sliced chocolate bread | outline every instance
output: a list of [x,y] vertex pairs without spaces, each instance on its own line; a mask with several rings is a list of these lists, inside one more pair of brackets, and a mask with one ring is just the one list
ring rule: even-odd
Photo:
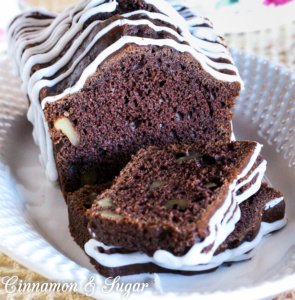
[[285,215],[285,203],[283,198],[280,193],[269,187],[262,185],[260,191],[240,205],[241,213],[241,220],[236,224],[235,229],[217,250],[209,263],[205,264],[184,267],[179,270],[173,268],[173,262],[165,268],[157,264],[153,258],[138,252],[131,252],[122,248],[107,246],[93,239],[86,243],[85,248],[86,253],[90,256],[90,260],[94,265],[98,272],[107,277],[112,277],[130,275],[141,273],[175,273],[185,275],[195,275],[216,270],[222,263],[227,262],[239,261],[251,258],[255,252],[255,247],[260,243],[263,236],[280,229],[285,226],[286,222]]
[[[241,212],[241,217],[238,223],[236,224],[235,229],[227,238],[221,246],[216,250],[214,258],[212,262],[216,262],[222,257],[222,260],[231,261],[239,259],[243,257],[243,255],[257,246],[261,240],[262,236],[281,228],[286,224],[285,215],[285,203],[283,195],[278,191],[270,187],[266,183],[262,183],[260,190],[251,197],[239,205]],[[225,253],[221,256],[217,255],[223,252]]]
[[[70,232],[75,242],[84,250],[86,244],[93,236],[89,231],[87,226],[89,221],[87,214],[87,212],[98,195],[111,186],[111,182],[107,184],[102,184],[91,186],[87,185],[73,193],[68,193],[67,200],[68,205],[69,225]],[[124,276],[142,273],[172,273],[186,275],[192,275],[204,273],[203,271],[182,271],[165,269],[153,263],[135,264],[119,267],[110,268],[98,263],[96,260],[89,256],[91,262],[95,267],[99,273],[106,277],[117,276]],[[132,251],[126,249],[114,247],[108,247],[103,245],[103,247],[96,247],[95,251],[102,254],[125,254],[132,253]],[[211,271],[215,271],[214,267]],[[207,271],[204,272],[210,272],[211,270]]]
[[23,88],[31,103],[28,114],[29,119],[34,125],[34,139],[39,145],[49,176],[53,180],[59,179],[63,192],[75,191],[85,184],[108,182],[114,178],[138,150],[149,145],[162,146],[173,143],[174,144],[216,141],[229,142],[232,134],[231,123],[233,115],[231,110],[242,86],[242,82],[229,51],[204,18],[198,27],[205,29],[197,36],[192,36],[183,18],[165,0],[129,0],[97,1],[81,0],[78,4],[56,16],[27,12],[17,17],[10,26],[8,34],[10,40],[9,51],[19,70],[23,81]]
[[87,210],[91,208],[92,204],[97,197],[101,193],[111,186],[111,182],[107,183],[94,186],[86,186],[74,193],[69,193],[67,203],[68,207],[69,225],[70,232],[73,237],[75,241],[80,247],[84,249],[85,244],[91,237],[91,236],[87,227],[89,221],[86,215]]
[[240,212],[236,199],[236,188],[242,186],[237,184],[238,180],[245,178],[252,170],[259,158],[261,145],[254,142],[245,142],[219,143],[187,145],[174,145],[161,148],[149,147],[138,152],[121,172],[110,189],[101,194],[94,202],[89,212],[89,229],[97,240],[107,245],[119,246],[134,251],[140,251],[154,257],[159,264],[164,266],[166,257],[172,255],[179,267],[208,263],[216,250],[233,230],[240,217]]
[[[152,262],[144,262],[150,259],[140,254],[141,262],[134,263],[135,256],[135,252],[124,248],[107,246],[99,242],[91,240],[91,236],[87,228],[88,219],[86,215],[87,209],[94,200],[94,196],[101,193],[103,186],[87,186],[72,194],[68,194],[68,201],[74,209],[69,209],[70,230],[72,235],[75,240],[83,250],[86,242],[90,241],[86,246],[88,254],[93,255],[89,258],[99,273],[106,277],[124,276],[142,273],[175,273],[185,275],[193,275],[213,271],[225,261],[234,261],[247,259],[251,257],[254,253],[253,249],[258,245],[264,235],[279,229],[285,225],[285,203],[282,194],[269,187],[264,182],[259,191],[240,205],[241,217],[234,230],[220,246],[215,252],[213,257],[209,263],[205,265],[193,266],[196,270],[194,271],[169,269],[161,267]],[[76,224],[81,224],[78,232]]]

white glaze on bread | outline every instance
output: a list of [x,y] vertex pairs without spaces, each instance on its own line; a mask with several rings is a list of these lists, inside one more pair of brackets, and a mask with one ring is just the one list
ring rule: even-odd
[[[92,44],[100,37],[116,26],[122,26],[127,23],[135,25],[146,24],[157,31],[165,31],[174,35],[177,40],[165,39],[161,40],[135,37],[131,36],[124,36],[113,44],[106,48],[83,72],[78,80],[73,86],[68,86],[61,94],[43,99],[41,108],[39,98],[40,92],[43,87],[51,87],[58,83],[73,72],[79,61],[85,57],[91,48],[90,44],[78,58],[69,70],[65,70],[57,77],[53,76],[66,65],[91,31],[100,21],[95,21],[85,28],[83,26],[90,17],[98,13],[114,12],[118,4],[116,0],[82,0],[76,5],[69,8],[54,18],[39,19],[28,13],[20,15],[12,24],[9,29],[8,34],[10,41],[9,53],[16,62],[18,69],[23,81],[23,90],[29,97],[31,104],[28,114],[28,118],[34,125],[33,134],[35,142],[40,146],[42,157],[51,180],[57,180],[57,173],[52,149],[52,145],[42,109],[46,103],[57,101],[67,95],[81,90],[87,78],[92,75],[103,60],[127,44],[169,46],[181,52],[188,52],[198,61],[206,72],[218,80],[228,82],[238,82],[243,85],[237,69],[232,63],[232,59],[228,51],[211,27],[199,27],[199,35],[191,36],[185,21],[165,0],[144,0],[148,4],[152,5],[161,13],[154,13],[139,11],[122,15],[123,19],[115,21],[98,33]],[[151,19],[158,19],[177,27],[180,34],[166,26],[157,26],[143,19],[133,21],[126,19],[132,15],[144,13]],[[59,59],[49,66],[41,68],[31,74],[32,68],[37,64],[45,64],[60,56],[65,47],[81,31],[81,33]],[[216,62],[216,59],[222,59],[224,62]],[[44,79],[52,76],[52,79]],[[185,41],[188,45],[183,44]]]
[[[111,246],[107,246],[100,242],[94,239],[91,239],[86,243],[84,248],[86,253],[102,265],[106,267],[118,267],[136,264],[153,263],[159,266],[167,269],[183,271],[203,271],[213,269],[225,262],[240,261],[253,257],[255,249],[261,241],[264,236],[272,232],[280,229],[286,225],[286,218],[270,223],[262,222],[257,236],[251,242],[244,242],[236,248],[232,249],[228,249],[221,253],[212,257],[206,264],[186,264],[180,265],[177,261],[179,257],[174,256],[170,253],[166,251],[161,252],[161,263],[159,263],[159,258],[155,258],[155,253],[153,257],[150,257],[143,253],[139,252],[128,254],[122,254],[118,253],[108,254],[100,253],[97,248],[100,247],[106,250],[119,247]],[[277,198],[269,201],[265,206],[265,210],[269,209],[269,204],[278,205],[284,198]],[[171,259],[172,256],[176,259]]]

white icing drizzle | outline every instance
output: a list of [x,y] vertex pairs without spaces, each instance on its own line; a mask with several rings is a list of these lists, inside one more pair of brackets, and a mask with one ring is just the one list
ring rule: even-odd
[[256,145],[252,155],[249,162],[245,168],[243,169],[242,173],[238,176],[238,180],[244,178],[249,172],[251,170],[259,155],[263,146],[263,145],[256,142]]
[[212,31],[213,24],[207,19],[196,14],[195,10],[192,9],[193,6],[195,6],[195,2],[193,3],[182,3],[181,4],[179,0],[168,0],[168,1],[179,13],[186,21],[187,24],[192,35],[196,37],[202,37],[207,40],[210,41],[217,41],[222,44],[224,44],[223,40],[216,33]]
[[[265,173],[267,163],[264,159],[255,170],[254,169],[247,179],[243,180],[239,183],[236,186],[234,192],[234,197],[235,201],[239,204],[249,198],[253,195],[260,189],[263,177]],[[263,145],[256,142],[256,145],[252,155],[247,166],[243,169],[242,173],[238,176],[237,181],[242,179],[248,175],[256,161],[260,153],[263,146]],[[258,173],[258,176],[254,184],[253,184],[246,190],[242,193],[238,195],[237,196],[237,191],[239,190],[245,185],[252,181],[252,180]]]
[[280,198],[276,198],[271,201],[269,201],[266,205],[264,209],[267,210],[274,207],[275,206],[284,200],[284,198],[282,197],[278,197]]
[[[8,33],[10,41],[10,55],[15,59],[23,81],[23,91],[29,95],[31,103],[27,118],[34,124],[33,136],[35,141],[40,147],[42,157],[45,163],[50,180],[57,180],[57,173],[52,150],[52,144],[42,109],[46,103],[50,103],[58,100],[69,94],[75,93],[82,89],[87,78],[93,74],[101,62],[128,43],[134,43],[138,45],[146,45],[169,46],[181,52],[188,52],[199,61],[205,71],[218,80],[229,82],[239,82],[243,87],[243,83],[235,66],[230,63],[219,63],[212,60],[220,58],[233,62],[228,50],[220,43],[222,42],[210,27],[199,27],[192,37],[183,18],[164,0],[144,0],[148,4],[154,5],[161,13],[149,13],[141,10],[123,15],[124,19],[139,13],[145,13],[149,18],[162,20],[179,28],[180,34],[166,26],[156,26],[151,22],[144,19],[133,21],[125,19],[115,21],[98,33],[91,44],[85,50],[73,63],[69,70],[50,80],[42,79],[54,75],[66,65],[91,31],[100,21],[93,22],[83,30],[83,26],[89,18],[98,13],[114,12],[118,4],[116,0],[81,0],[78,4],[66,10],[53,19],[37,19],[31,16],[29,12],[22,15],[10,26]],[[80,77],[74,85],[66,88],[64,92],[56,96],[43,99],[41,109],[39,101],[39,95],[42,88],[54,86],[74,71],[76,66],[87,54],[95,42],[101,37],[109,32],[112,28],[126,24],[135,26],[145,24],[157,31],[166,31],[173,35],[178,42],[170,39],[159,40],[129,36],[124,36],[108,47],[84,70]],[[82,30],[81,34],[70,46],[64,55],[52,65],[38,70],[31,76],[31,70],[34,65],[47,63],[60,56],[65,46]],[[220,70],[232,71],[236,74],[231,75],[220,72]],[[29,44],[38,44],[26,49]],[[207,22],[204,18],[202,25]],[[185,41],[188,45],[182,44]]]
[[252,181],[258,173],[258,176],[254,184],[252,184],[250,188],[249,188],[239,195],[236,195],[235,199],[239,205],[241,203],[250,197],[254,194],[260,189],[262,180],[266,170],[267,162],[264,160],[251,174],[248,178],[239,184],[237,185],[236,190],[237,191],[245,185]]
[[267,163],[266,160],[263,160],[256,169],[252,171],[252,172],[248,177],[247,179],[241,181],[236,187],[236,191],[237,191],[242,188],[245,184],[247,184],[252,181],[257,174],[260,173],[265,173]]
[[[271,223],[262,222],[260,228],[259,232],[253,241],[243,243],[238,247],[234,249],[228,249],[217,255],[212,257],[210,261],[206,264],[182,266],[181,267],[169,258],[167,260],[168,264],[160,264],[152,257],[150,257],[145,254],[140,252],[136,252],[128,254],[122,254],[118,253],[108,254],[100,253],[97,249],[98,246],[107,250],[111,248],[94,239],[90,239],[85,245],[85,252],[99,263],[106,267],[118,267],[135,264],[153,263],[160,266],[168,269],[184,271],[203,271],[218,267],[224,262],[239,261],[251,258],[254,253],[253,249],[262,241],[262,237],[285,226],[286,222],[285,217],[281,220]],[[114,249],[118,247],[110,247]]]
[[231,137],[231,142],[236,141],[236,139],[233,128],[233,124],[231,120],[231,132],[232,130]]
[[19,62],[17,55],[16,57],[17,41],[20,39],[29,41],[31,36],[44,29],[44,27],[49,25],[52,23],[52,19],[39,19],[29,18],[32,12],[27,12],[17,17],[14,22],[9,28],[7,33],[8,41],[8,52],[11,58],[15,63],[18,72],[20,75]]
[[264,236],[274,231],[278,230],[282,228],[286,225],[286,218],[281,219],[275,222],[271,223],[262,222],[258,233],[254,240],[250,242],[245,242],[243,243],[238,247],[234,249],[228,249],[214,257],[212,261],[214,263],[227,262],[234,261],[238,261],[250,258],[254,253],[254,251],[250,257],[249,256],[245,257],[245,254],[249,251],[253,250],[261,241],[263,237]]
[[190,30],[194,36],[197,36],[205,40],[206,40],[213,41],[211,42],[217,41],[221,43],[221,40],[218,35],[214,33],[210,27],[196,27]]

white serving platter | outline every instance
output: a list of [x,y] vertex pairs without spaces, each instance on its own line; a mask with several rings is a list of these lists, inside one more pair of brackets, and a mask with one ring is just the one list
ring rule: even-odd
[[[142,293],[131,293],[129,299],[180,299],[224,299],[260,299],[269,298],[284,291],[295,287],[295,176],[294,172],[295,150],[295,75],[287,70],[268,61],[234,49],[233,55],[245,84],[245,89],[238,98],[235,110],[234,128],[237,139],[255,140],[264,144],[263,155],[268,161],[267,176],[275,187],[284,193],[287,204],[288,225],[281,231],[263,240],[253,260],[234,264],[230,267],[224,266],[213,273],[188,277],[168,274],[129,276],[122,279],[123,283],[147,282],[150,286]],[[79,292],[86,294],[85,287],[91,277],[95,278],[95,290],[92,296],[99,299],[117,299],[123,295],[119,292],[104,293],[105,279],[96,273],[84,253],[73,241],[68,231],[67,208],[58,186],[47,179],[43,168],[39,161],[39,151],[32,139],[32,127],[26,119],[27,100],[20,90],[20,80],[13,75],[12,66],[8,59],[4,58],[0,62],[0,229],[0,250],[25,266],[52,280],[78,283]]]

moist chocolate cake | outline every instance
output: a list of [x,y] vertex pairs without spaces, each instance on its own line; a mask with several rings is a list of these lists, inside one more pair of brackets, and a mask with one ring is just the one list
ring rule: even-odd
[[33,136],[40,149],[50,180],[59,180],[63,194],[68,200],[70,231],[76,242],[85,250],[100,273],[106,276],[126,275],[147,272],[168,272],[190,275],[214,270],[224,262],[248,258],[263,235],[281,228],[285,223],[284,215],[285,205],[281,194],[261,183],[267,164],[260,155],[261,145],[254,142],[232,142],[232,109],[243,83],[222,38],[214,33],[211,22],[204,18],[188,16],[185,8],[178,9],[187,21],[164,0],[81,0],[57,16],[46,12],[26,12],[15,18],[9,28],[9,53],[15,62],[23,82],[23,89],[30,102],[28,117],[34,126]]
[[[72,203],[72,207],[76,206],[76,209],[69,209],[70,226],[70,230],[74,238],[81,248],[85,248],[98,272],[107,277],[112,276],[121,276],[147,272],[154,273],[176,273],[186,275],[192,275],[215,270],[221,264],[226,261],[239,260],[249,258],[253,252],[248,253],[259,243],[263,235],[281,228],[285,223],[285,205],[282,194],[263,184],[258,192],[240,204],[239,209],[241,212],[241,216],[235,226],[234,230],[216,250],[213,257],[205,264],[196,265],[186,268],[174,269],[170,267],[166,268],[161,265],[156,263],[152,258],[142,253],[138,253],[138,250],[127,248],[124,246],[106,246],[97,235],[97,229],[93,230],[89,217],[91,213],[87,216],[86,212],[90,205],[94,202],[100,201],[100,206],[106,209],[110,210],[110,205],[115,203],[109,198],[105,197],[105,193],[99,196],[103,190],[103,186],[88,186],[68,196],[68,203]],[[85,224],[83,230],[83,234],[78,233],[75,229],[77,224],[83,224],[89,223],[89,227],[92,234],[92,238],[88,233]],[[191,164],[196,158],[186,159],[182,156],[179,162],[183,170],[185,170],[184,164]],[[161,189],[163,182],[159,180],[152,183],[152,189]],[[138,157],[126,167],[127,171],[134,170]],[[235,149],[238,152],[237,157],[241,155],[238,149],[246,146],[241,142],[236,142]],[[175,207],[170,214],[176,215],[175,209],[184,209],[175,203]],[[133,239],[137,239],[130,228],[129,236]],[[231,172],[225,168],[221,168],[220,172]],[[159,220],[156,226],[160,229],[162,220]],[[211,188],[217,188],[213,183],[209,184]],[[107,217],[112,218],[116,216],[109,213]],[[150,151],[155,147],[150,147],[146,152]],[[162,238],[165,238],[165,232],[162,232]],[[260,160],[259,155],[254,165]],[[171,170],[171,166],[166,165],[168,170]],[[153,161],[152,165],[156,166],[157,162]],[[143,161],[147,161],[147,157],[143,157]],[[227,164],[233,157],[228,158]],[[221,155],[221,151],[214,156]],[[148,201],[155,201],[152,197]],[[94,204],[91,210],[96,209]],[[122,233],[117,231],[116,236]],[[134,164],[129,169],[128,168],[130,164]],[[99,198],[94,200],[96,194]],[[209,158],[201,158],[206,161]],[[177,226],[181,226],[178,221]],[[208,153],[209,147],[206,146]],[[135,174],[130,173],[131,177]],[[200,151],[200,145],[197,151]],[[138,156],[142,156],[139,152]],[[85,244],[89,239],[89,243]]]
[[86,215],[86,211],[90,208],[93,202],[97,197],[100,194],[105,190],[111,186],[111,182],[107,183],[94,186],[86,186],[74,193],[69,195],[67,203],[68,208],[69,224],[70,233],[74,238],[76,243],[83,249],[85,244],[91,237],[87,228],[88,223],[88,219]]
[[231,126],[232,114],[231,110],[242,86],[242,81],[230,55],[221,38],[216,35],[205,19],[199,24],[200,28],[206,28],[206,34],[192,36],[184,20],[165,0],[83,0],[56,16],[42,13],[27,12],[17,17],[10,26],[8,34],[10,38],[10,53],[16,63],[23,81],[23,88],[31,103],[27,117],[34,125],[34,139],[39,145],[49,176],[53,180],[59,179],[64,194],[73,191],[86,184],[103,183],[113,179],[139,149],[149,145],[160,146],[175,144],[215,141],[230,142],[232,133]]
[[[266,183],[262,183],[260,190],[251,197],[239,205],[241,212],[241,217],[238,223],[236,224],[235,229],[228,237],[222,245],[216,250],[215,255],[225,251],[225,250],[238,248],[243,242],[252,242],[257,236],[261,227],[261,222],[266,223],[273,223],[280,220],[283,220],[285,216],[285,202],[282,194],[270,187],[268,187]],[[277,230],[277,228],[273,228],[270,230]]]
[[[87,185],[73,193],[69,193],[67,197],[69,220],[69,226],[70,232],[76,243],[84,250],[84,246],[91,238],[87,225],[88,225],[89,220],[87,216],[87,212],[98,195],[111,186],[111,181],[110,183],[91,186]],[[114,276],[123,276],[142,273],[144,272],[149,273],[161,273],[166,272],[185,275],[191,275],[205,273],[201,271],[198,272],[170,270],[162,268],[152,263],[142,264],[113,268],[109,268],[97,263],[94,259],[90,257],[90,261],[95,267],[99,273],[107,277]],[[114,248],[106,251],[103,247],[99,247],[99,252],[107,254],[118,253],[132,253],[132,251],[121,248]],[[214,268],[208,272],[216,270]]]
[[[240,205],[241,215],[241,219],[236,225],[234,230],[215,252],[213,257],[207,265],[203,265],[197,266],[195,271],[176,270],[169,268],[163,268],[154,263],[146,262],[142,263],[132,264],[132,257],[124,259],[124,255],[132,254],[127,249],[112,247],[108,247],[100,243],[100,247],[95,248],[96,254],[93,256],[99,259],[90,258],[91,262],[99,273],[106,277],[111,277],[131,275],[142,273],[173,273],[185,275],[195,275],[215,271],[222,263],[227,262],[246,260],[252,257],[255,252],[255,248],[260,242],[263,236],[280,229],[286,224],[285,215],[285,203],[281,194],[272,188],[267,187],[264,183],[258,192]],[[109,263],[105,255],[109,255],[109,260],[121,261],[122,265],[118,267],[107,267],[103,264]],[[90,246],[89,254],[95,253]],[[127,261],[127,266],[123,263]],[[116,258],[114,254],[118,254]]]
[[[107,273],[109,268],[117,268],[127,265],[149,263],[149,270],[159,272],[158,267],[163,268],[163,272],[169,269],[187,274],[193,274],[213,269],[220,265],[213,260],[214,254],[234,229],[241,216],[241,212],[238,204],[244,201],[238,201],[238,191],[250,183],[252,174],[259,174],[259,190],[261,183],[261,178],[266,168],[260,168],[265,162],[260,155],[261,145],[255,142],[240,141],[226,144],[220,143],[198,143],[194,145],[171,145],[161,148],[152,146],[140,150],[121,172],[114,182],[111,187],[98,196],[87,213],[89,231],[92,237],[85,245],[85,251],[102,265],[98,269],[103,273]],[[124,254],[118,253],[109,260],[104,256],[103,261],[108,260],[107,264],[101,263],[101,256],[97,249],[107,250],[122,249]],[[256,192],[256,182],[243,191],[251,196]],[[128,266],[127,270],[120,268],[119,272],[130,274],[133,269]],[[123,258],[129,259],[127,264]]]

